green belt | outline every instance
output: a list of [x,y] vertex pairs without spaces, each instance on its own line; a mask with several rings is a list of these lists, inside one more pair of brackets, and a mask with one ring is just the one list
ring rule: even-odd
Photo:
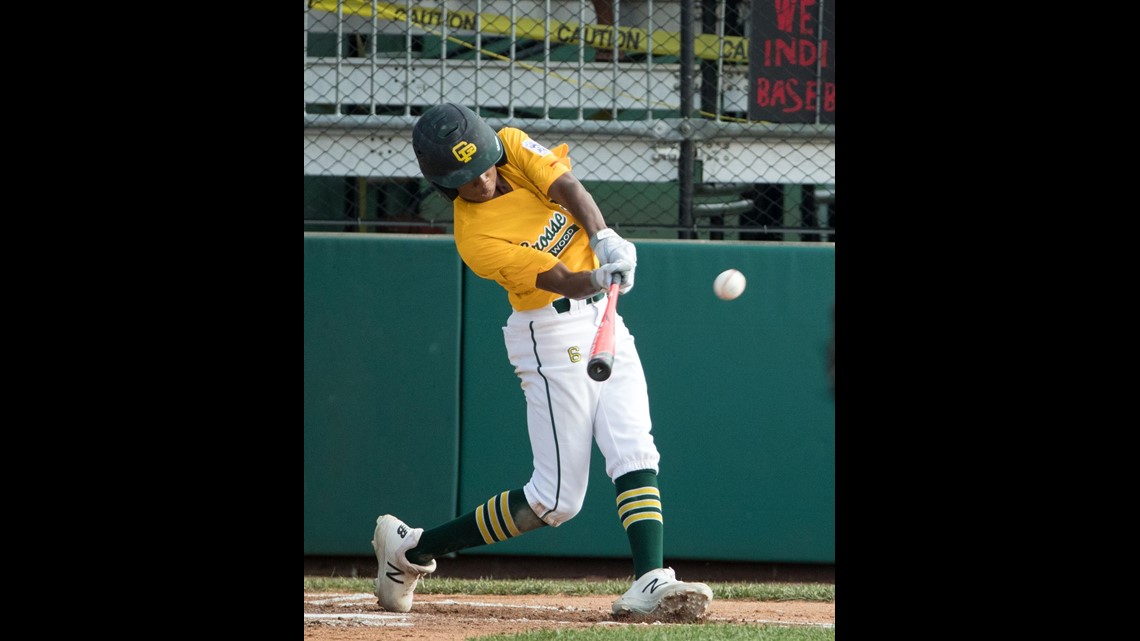
[[[559,314],[564,313],[570,310],[570,299],[564,298],[559,298],[552,302],[551,305]],[[601,291],[592,297],[583,301],[587,304],[593,304],[604,298],[606,291]]]

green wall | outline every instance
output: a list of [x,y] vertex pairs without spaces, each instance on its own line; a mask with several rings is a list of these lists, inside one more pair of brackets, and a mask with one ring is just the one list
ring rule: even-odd
[[458,480],[460,291],[461,266],[450,237],[417,238],[412,241],[366,234],[305,234],[304,270],[305,323],[304,458],[305,555],[371,555],[371,536],[376,517],[388,511],[415,522],[435,522],[453,518]]
[[[834,292],[834,244],[639,240],[636,287],[619,301],[619,311],[634,334],[648,379],[655,438],[662,455],[660,480],[666,527],[666,558],[834,563],[834,402],[827,385],[826,362]],[[528,481],[531,463],[522,391],[507,359],[501,329],[511,308],[497,284],[477,278],[459,263],[450,237],[407,237],[379,234],[306,234],[306,554],[370,554],[371,523],[381,511],[391,511],[416,527],[430,527]],[[438,393],[401,398],[400,412],[357,412],[345,430],[369,434],[365,440],[349,433],[329,434],[330,414],[310,411],[310,381],[340,388],[355,367],[320,353],[310,363],[310,344],[330,330],[310,322],[329,299],[342,301],[335,315],[373,316],[353,309],[355,297],[326,292],[311,298],[311,272],[343,251],[345,265],[337,278],[320,281],[321,288],[368,290],[390,288],[386,297],[425,298],[435,321],[463,339],[450,355],[453,371],[420,373],[440,379]],[[383,500],[384,482],[373,481],[344,498],[309,490],[329,466],[311,466],[310,434],[326,456],[341,449],[355,453],[344,477],[385,477],[365,464],[381,455],[389,432],[407,434],[408,420],[436,402],[461,409],[449,427],[415,425],[434,437],[453,429],[451,469],[419,472],[406,494],[412,500]],[[468,550],[462,554],[497,554],[626,557],[629,549],[614,508],[614,491],[595,445],[587,502],[579,516],[557,528],[545,528],[505,542]],[[426,297],[420,279],[403,281],[387,271],[420,254],[413,268],[449,272],[431,277],[452,286]],[[747,291],[735,301],[720,301],[710,287],[717,274],[732,266],[748,277]],[[309,502],[334,499],[343,504],[338,522],[311,529]],[[423,336],[384,356],[391,364],[416,359]],[[355,323],[351,332],[341,327],[338,341],[348,345],[368,338]],[[370,407],[375,391],[360,389],[353,403]],[[351,251],[352,243],[375,246],[374,252]],[[334,540],[355,543],[351,552],[331,544]],[[310,247],[320,250],[321,262],[310,261]],[[351,274],[367,274],[370,281],[363,285]],[[449,405],[441,395],[454,393]]]

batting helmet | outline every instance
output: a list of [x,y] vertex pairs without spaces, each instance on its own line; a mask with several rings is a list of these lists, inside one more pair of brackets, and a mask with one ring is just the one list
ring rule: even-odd
[[414,125],[412,138],[413,146],[421,171],[428,180],[447,193],[478,177],[493,165],[503,165],[506,159],[503,146],[496,133],[483,119],[466,107],[451,102],[429,108]]

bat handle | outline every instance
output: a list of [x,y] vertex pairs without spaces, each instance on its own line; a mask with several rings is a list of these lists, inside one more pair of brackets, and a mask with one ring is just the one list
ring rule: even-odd
[[[598,352],[592,356],[587,365],[587,372],[589,377],[594,380],[600,382],[607,380],[610,376],[614,359],[614,351],[612,339],[608,350]],[[613,315],[615,311],[616,298],[619,292],[619,282],[616,278],[609,287],[607,306],[602,326],[612,335],[613,329]]]
[[588,376],[595,381],[601,382],[608,379],[612,371],[613,353],[600,353],[589,362],[588,369]]

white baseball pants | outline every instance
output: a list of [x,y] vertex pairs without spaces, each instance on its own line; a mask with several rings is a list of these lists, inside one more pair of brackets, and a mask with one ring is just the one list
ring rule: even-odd
[[615,353],[611,376],[604,382],[593,381],[587,374],[588,355],[608,301],[605,297],[593,304],[571,299],[569,311],[559,313],[551,306],[511,314],[503,330],[509,360],[518,375],[525,397],[534,471],[524,491],[532,510],[549,525],[556,526],[574,517],[583,506],[588,482],[592,444],[595,440],[605,460],[605,470],[611,481],[629,472],[644,469],[658,470],[659,454],[652,437],[647,387],[642,366],[633,338],[620,315],[615,314]]

